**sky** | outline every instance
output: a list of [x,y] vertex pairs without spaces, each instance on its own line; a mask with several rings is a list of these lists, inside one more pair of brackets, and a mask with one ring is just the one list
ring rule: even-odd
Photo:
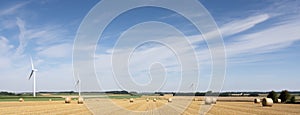
[[[134,83],[142,86],[153,83],[152,87],[157,89],[127,89],[141,92],[146,91],[176,91],[180,84],[186,86],[186,92],[190,88],[190,84],[181,84],[182,79],[192,80],[187,76],[195,76],[194,72],[199,72],[198,79],[197,91],[207,91],[212,71],[212,60],[210,51],[202,33],[187,19],[175,12],[157,7],[142,7],[124,12],[116,18],[107,26],[97,42],[94,54],[95,69],[101,90],[119,90],[127,88],[120,88],[114,76],[123,84],[129,84],[123,74],[129,72]],[[300,1],[296,0],[233,0],[229,1],[201,0],[197,1],[204,6],[213,18],[223,38],[226,56],[226,71],[224,83],[221,91],[268,91],[273,90],[280,91],[285,89],[294,91],[299,90],[300,78],[299,74],[300,66]],[[30,60],[31,56],[37,69],[37,91],[57,91],[76,90],[75,84],[76,80],[73,69],[73,46],[79,26],[89,12],[99,1],[95,0],[66,0],[62,1],[56,0],[31,0],[27,1],[19,0],[1,0],[0,6],[0,91],[21,92],[28,92],[32,90],[32,80],[28,80],[31,69]],[[142,40],[161,40],[174,47],[170,48],[166,45],[156,42],[149,42],[141,44],[133,44]],[[190,67],[191,71],[182,71],[184,62],[189,66],[199,66],[196,70]],[[134,47],[130,60],[124,57],[124,53]],[[98,21],[112,11],[108,9],[100,14]],[[182,7],[188,7],[175,2],[170,4]],[[177,59],[179,54],[185,61],[181,62]],[[123,4],[108,6],[113,9]],[[198,12],[194,10],[191,14],[199,16]],[[120,63],[125,63],[125,70]],[[192,61],[195,55],[197,62]]]

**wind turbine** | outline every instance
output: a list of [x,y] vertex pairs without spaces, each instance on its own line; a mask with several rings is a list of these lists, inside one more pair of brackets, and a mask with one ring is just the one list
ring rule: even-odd
[[78,74],[78,79],[76,83],[75,82],[75,87],[78,87],[79,98],[81,95],[81,85],[80,81],[79,76]]
[[83,104],[84,102],[84,100],[81,96],[81,82],[78,74],[78,79],[76,83],[75,82],[75,87],[78,86],[78,94],[79,94],[77,103],[79,104]]
[[33,77],[33,97],[36,97],[36,73],[38,70],[34,68],[33,62],[31,57],[30,56],[32,70],[31,71],[28,81],[29,80]]

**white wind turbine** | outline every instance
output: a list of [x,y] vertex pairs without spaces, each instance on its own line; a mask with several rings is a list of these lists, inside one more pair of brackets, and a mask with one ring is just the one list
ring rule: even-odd
[[76,83],[75,82],[75,87],[79,88],[78,89],[79,97],[81,96],[81,85],[79,77],[79,76],[78,74],[78,79]]
[[38,70],[34,68],[33,62],[31,57],[30,56],[32,70],[29,77],[29,81],[30,80],[32,76],[33,78],[33,97],[36,97],[36,71],[38,71]]

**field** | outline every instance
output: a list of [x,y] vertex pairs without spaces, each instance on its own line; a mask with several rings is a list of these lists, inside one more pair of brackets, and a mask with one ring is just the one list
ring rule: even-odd
[[17,101],[21,98],[22,98],[27,101],[48,101],[50,99],[54,101],[60,101],[65,99],[61,97],[52,97],[48,96],[50,97],[44,96],[37,97],[27,96],[0,96],[0,102],[16,101]]
[[84,115],[89,114],[112,114],[116,115],[133,114],[164,114],[162,115],[169,114],[199,114],[199,109],[205,109],[212,108],[205,114],[212,115],[227,115],[229,114],[238,115],[242,114],[245,115],[260,114],[258,115],[272,114],[276,115],[289,114],[300,114],[300,104],[275,104],[271,107],[262,107],[261,104],[254,104],[253,102],[249,102],[254,98],[247,98],[225,97],[220,97],[219,101],[214,106],[205,105],[202,99],[204,98],[198,98],[198,101],[193,101],[189,100],[185,97],[173,97],[172,103],[168,103],[164,98],[159,99],[154,103],[152,99],[155,97],[150,98],[148,103],[145,98],[141,97],[142,98],[135,98],[133,103],[130,103],[128,99],[123,99],[115,98],[117,99],[94,98],[85,100],[85,104],[77,104],[74,100],[69,104],[65,104],[64,101],[36,101],[14,102],[0,102],[0,114],[80,114]]
[[51,101],[53,102],[45,101],[34,101],[28,102],[24,101],[26,102],[0,102],[0,113],[1,115],[18,114],[40,114],[38,115],[47,114],[79,114],[77,115],[84,114],[91,114],[87,108],[82,104],[78,104],[74,102],[75,103],[66,104],[62,101]]

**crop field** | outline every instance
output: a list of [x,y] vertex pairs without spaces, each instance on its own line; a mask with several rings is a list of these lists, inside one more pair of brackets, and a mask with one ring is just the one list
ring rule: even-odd
[[[170,103],[163,99],[159,99],[155,102],[151,99],[147,102],[145,98],[135,98],[131,104],[128,99],[106,99],[102,98],[86,99],[84,104],[77,104],[74,100],[69,104],[65,104],[64,101],[36,101],[14,102],[0,102],[0,114],[39,114],[80,114],[84,115],[91,114],[105,114],[109,115],[111,114],[115,115],[134,114],[150,114],[162,115],[169,114],[180,114],[180,113],[189,115],[190,114],[199,114],[200,109],[211,108],[206,114],[211,115],[250,115],[254,114],[265,115],[265,114],[280,115],[286,114],[295,115],[300,114],[300,104],[275,104],[271,107],[262,107],[261,104],[254,104],[253,102],[241,101],[237,102],[233,101],[225,101],[225,98],[220,98],[222,99],[212,106],[203,104],[205,103],[199,99],[199,101],[192,101],[187,99],[183,97],[172,97],[173,101]],[[236,98],[232,98],[228,97],[228,100],[236,100]],[[251,98],[247,99],[249,100],[253,99]],[[242,100],[247,100],[242,98]]]
[[78,104],[74,102],[69,104],[65,104],[64,101],[51,101],[53,102],[47,101],[32,101],[28,102],[24,101],[26,102],[0,102],[0,113],[1,115],[18,114],[59,114],[79,114],[77,115],[84,114],[91,114],[87,108],[82,104]]
[[52,97],[48,96],[50,97],[42,96],[37,97],[27,96],[0,96],[0,102],[16,101],[17,101],[21,98],[22,98],[27,101],[48,101],[50,99],[54,101],[60,101],[65,99],[61,97]]

